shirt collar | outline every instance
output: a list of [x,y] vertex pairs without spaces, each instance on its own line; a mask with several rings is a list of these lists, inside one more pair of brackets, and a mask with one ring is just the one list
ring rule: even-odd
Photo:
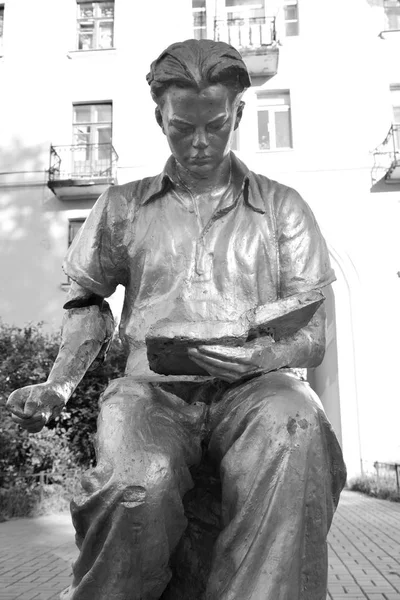
[[[251,193],[251,180],[255,177],[252,173],[240,159],[232,152],[230,153],[232,170],[233,198],[235,199],[242,193],[244,194],[245,202],[254,210],[261,213],[265,213],[265,205],[260,195]],[[149,186],[140,201],[141,206],[164,196],[176,183],[176,177],[175,173],[176,165],[174,157],[170,156],[166,163],[162,173],[153,178]]]

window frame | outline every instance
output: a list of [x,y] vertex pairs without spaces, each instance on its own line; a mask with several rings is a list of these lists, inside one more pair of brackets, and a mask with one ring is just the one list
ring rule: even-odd
[[[385,20],[385,31],[400,31],[400,2],[394,2],[394,0],[384,0],[383,4]],[[390,25],[390,13],[396,17],[397,23],[396,27],[392,28]]]
[[[113,102],[109,100],[99,101],[75,102],[72,105],[72,145],[74,149],[71,162],[72,172],[81,177],[93,176],[100,177],[103,171],[111,168],[112,160],[113,128]],[[95,110],[96,106],[109,106],[111,117],[109,121],[102,121],[94,120]],[[75,120],[75,108],[83,106],[90,107],[90,120],[81,121]],[[77,139],[77,130],[78,126],[89,127],[88,141],[80,143]],[[110,142],[100,142],[98,134],[101,130],[110,128]],[[100,147],[104,144],[105,145],[109,144],[110,156],[105,158],[101,156],[102,152]],[[75,157],[79,156],[79,147],[82,154],[85,153],[80,159]]]
[[4,32],[5,12],[5,3],[0,3],[0,56],[2,56],[4,51]]
[[[77,29],[76,38],[76,50],[79,52],[102,51],[107,50],[111,50],[115,48],[115,0],[95,0],[91,1],[83,0],[76,0],[77,6],[76,29]],[[80,48],[80,36],[84,33],[81,29],[81,24],[93,25],[93,33],[92,48]],[[112,23],[112,34],[111,45],[105,48],[100,47],[101,35],[101,30],[100,25],[103,23]],[[81,4],[91,4],[93,7],[93,17],[86,18],[80,16]],[[113,4],[113,17],[103,17],[100,13],[100,8],[101,4]]]
[[[257,152],[285,152],[293,150],[293,138],[292,115],[291,99],[289,90],[260,90],[257,94]],[[288,112],[288,126],[289,124],[288,134],[290,145],[280,147],[276,146],[277,136],[276,113]],[[259,115],[263,112],[268,112],[268,116],[269,148],[260,148],[260,132]],[[274,99],[279,101],[274,103]]]
[[[284,0],[283,5],[283,19],[285,35],[286,38],[297,37],[299,36],[300,32],[299,5],[299,0]],[[286,19],[286,8],[293,6],[296,8],[296,15],[297,15],[295,19]],[[296,33],[292,34],[288,34],[288,25],[295,24],[297,25],[296,29]]]
[[[72,218],[68,218],[68,248],[70,248],[71,244],[85,222],[87,217],[76,217]],[[80,223],[80,227],[76,230],[74,235],[72,235],[73,231],[73,224],[78,224],[76,223]]]

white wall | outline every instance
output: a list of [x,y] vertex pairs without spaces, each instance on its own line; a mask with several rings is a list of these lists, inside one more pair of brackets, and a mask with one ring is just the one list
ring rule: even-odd
[[[278,75],[265,84],[265,89],[289,89],[291,96],[294,149],[286,152],[256,152],[256,98],[253,89],[246,93],[246,111],[241,126],[239,155],[251,168],[297,188],[312,207],[329,244],[338,279],[333,287],[337,323],[326,363],[316,375],[326,407],[342,440],[350,475],[359,471],[360,460],[400,460],[398,429],[400,403],[397,380],[398,342],[400,336],[399,305],[399,225],[400,193],[370,194],[371,150],[384,140],[392,118],[389,85],[400,82],[400,36],[384,40],[378,37],[384,23],[383,9],[373,0],[300,0],[300,37],[282,40]],[[151,61],[170,43],[192,36],[190,0],[157,1],[151,3],[116,0],[115,50],[84,54],[75,52],[75,2],[71,0],[6,0],[4,39],[4,57],[0,59],[0,128],[1,134],[0,171],[39,171],[0,176],[0,316],[8,324],[44,320],[50,328],[59,325],[65,292],[60,286],[64,279],[60,266],[67,247],[67,219],[85,215],[92,203],[59,201],[45,185],[50,144],[72,144],[72,102],[112,100],[114,111],[113,143],[120,157],[118,178],[121,183],[160,171],[169,149],[154,119],[154,108],[145,79]]]

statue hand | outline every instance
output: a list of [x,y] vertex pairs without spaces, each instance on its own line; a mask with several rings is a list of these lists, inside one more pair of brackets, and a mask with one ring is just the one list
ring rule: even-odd
[[6,407],[12,414],[13,421],[31,433],[39,432],[48,423],[50,419],[59,415],[66,404],[66,399],[60,392],[54,383],[46,382],[40,384],[27,386],[16,390],[11,394],[7,402]]
[[276,369],[276,365],[274,360],[275,356],[272,350],[274,342],[271,338],[263,338],[246,344],[242,347],[233,347],[218,345],[209,346],[205,345],[190,349],[188,351],[190,358],[200,366],[214,376],[229,382],[233,382],[257,373],[261,371],[266,372]]

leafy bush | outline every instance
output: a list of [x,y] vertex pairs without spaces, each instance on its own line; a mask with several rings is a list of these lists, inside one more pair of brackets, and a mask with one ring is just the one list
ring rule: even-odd
[[[37,506],[38,495],[37,484],[32,476],[41,471],[52,471],[62,474],[77,466],[84,468],[94,464],[94,452],[92,440],[96,425],[98,398],[111,379],[122,376],[127,358],[118,339],[111,346],[107,361],[87,374],[71,398],[64,413],[39,433],[30,434],[14,424],[9,413],[5,408],[5,404],[11,392],[18,388],[42,382],[46,380],[58,351],[59,335],[44,334],[39,324],[21,328],[0,324],[0,485],[5,488],[0,496],[0,511],[15,516],[15,511],[19,513],[32,514]],[[19,508],[10,509],[10,503]],[[65,489],[65,481],[60,484]]]
[[372,497],[388,500],[396,502],[400,502],[400,496],[397,490],[396,485],[393,479],[389,477],[381,478],[378,479],[375,475],[364,475],[350,480],[348,486],[350,490],[361,492]]

